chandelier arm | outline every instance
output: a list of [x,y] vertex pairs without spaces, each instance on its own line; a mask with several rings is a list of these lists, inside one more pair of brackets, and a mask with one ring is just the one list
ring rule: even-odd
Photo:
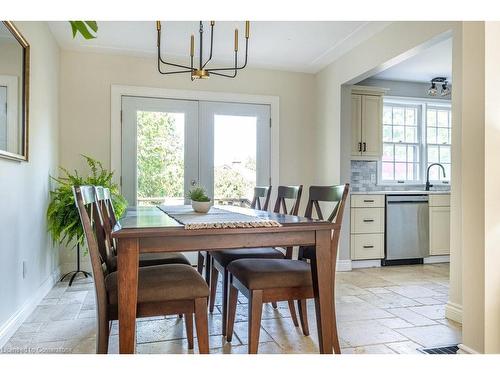
[[159,62],[163,63],[165,65],[172,66],[180,68],[188,69],[192,69],[188,66],[178,64],[170,63],[166,62],[160,58],[159,57]]
[[228,68],[215,68],[205,69],[211,73],[214,73],[214,71],[223,71],[240,70],[245,68],[247,64],[248,60],[248,38],[246,38],[245,60],[244,64],[242,66],[238,67],[237,66]]
[[190,70],[180,70],[168,72],[166,71],[162,71],[161,68],[160,60],[158,60],[158,66],[157,64],[158,69],[158,72],[163,75],[175,74],[180,73],[188,73],[192,72],[192,69],[186,68]]
[[[192,69],[188,67],[184,67],[187,69],[190,69],[188,70],[184,70],[168,72],[164,71],[161,70],[161,64],[159,59],[158,62],[158,66],[157,64],[158,70],[158,72],[161,74],[170,74],[181,73],[192,72]],[[182,66],[178,66],[183,68],[185,68]],[[166,64],[169,65],[171,64]]]
[[182,73],[190,73],[193,71],[189,70],[183,70],[168,72],[166,72],[159,70],[159,73],[165,75],[175,74]]
[[160,71],[160,62],[166,65],[173,66],[186,69],[191,69],[188,67],[183,65],[171,63],[169,63],[161,58],[161,30],[158,30],[157,33],[157,39],[158,59],[158,69],[160,73],[165,74]]
[[237,75],[238,70],[236,69],[237,65],[238,58],[237,57],[237,53],[235,50],[235,67],[233,68],[234,72],[232,75],[225,74],[214,72],[210,72],[210,74],[212,74],[229,78],[235,78]]
[[217,76],[220,76],[230,78],[235,78],[236,76],[236,74],[230,75],[225,74],[221,73],[213,72],[211,72],[209,73]]
[[210,52],[208,60],[203,64],[201,68],[204,69],[207,64],[211,61],[212,57],[213,47],[213,36],[214,26],[215,25],[211,24],[211,34],[210,41]]

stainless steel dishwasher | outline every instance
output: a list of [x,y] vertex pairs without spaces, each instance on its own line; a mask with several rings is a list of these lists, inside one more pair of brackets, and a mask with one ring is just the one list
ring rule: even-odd
[[386,195],[386,228],[385,232],[386,250],[385,257],[382,262],[382,265],[423,264],[423,258],[429,256],[429,220],[428,195]]

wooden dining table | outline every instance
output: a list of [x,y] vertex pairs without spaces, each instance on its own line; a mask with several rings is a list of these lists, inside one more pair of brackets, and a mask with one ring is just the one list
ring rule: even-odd
[[320,353],[332,353],[332,347],[339,351],[338,339],[336,333],[333,299],[333,253],[331,243],[332,231],[336,229],[336,224],[321,220],[309,219],[297,216],[279,214],[231,206],[224,206],[220,208],[267,220],[277,221],[282,226],[270,227],[214,229],[187,229],[180,223],[157,207],[129,207],[125,214],[118,222],[113,230],[112,236],[117,240],[118,303],[119,333],[119,353],[134,353],[136,341],[136,317],[138,281],[139,253],[162,252],[182,252],[206,250],[214,251],[239,248],[306,246],[315,246],[316,260],[311,267],[315,300],[317,329]]

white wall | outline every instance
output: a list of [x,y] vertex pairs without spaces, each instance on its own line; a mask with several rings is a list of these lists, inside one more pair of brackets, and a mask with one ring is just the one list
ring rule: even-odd
[[[43,295],[43,290],[52,286],[52,275],[58,268],[58,253],[52,246],[47,230],[45,214],[48,203],[50,182],[49,175],[56,175],[58,162],[58,101],[59,79],[59,49],[46,24],[42,22],[15,22],[31,46],[31,61],[29,162],[15,162],[0,158],[0,228],[0,347],[5,336],[12,331],[15,315],[37,298]],[[24,260],[27,266],[27,274],[24,280],[22,273],[22,264]]]
[[[447,37],[450,37],[452,29],[457,27],[457,23],[449,22],[394,22],[383,30],[334,62],[317,74],[317,114],[318,120],[317,141],[317,153],[318,167],[315,183],[328,184],[344,182],[349,180],[350,172],[349,156],[350,152],[350,131],[341,132],[341,123],[345,129],[350,129],[350,124],[346,124],[350,116],[345,115],[349,112],[350,103],[346,89],[342,90],[342,85],[356,83],[365,79],[388,67],[396,64],[416,54],[429,45],[444,38],[444,33],[448,33]],[[339,250],[339,259],[346,260],[350,258],[348,237],[344,229]],[[349,219],[349,213],[344,219],[344,225]]]
[[[280,100],[280,147],[279,160],[280,184],[300,184],[309,185],[315,176],[315,99],[316,95],[314,75],[309,74],[293,73],[270,70],[242,70],[236,79],[213,77],[208,80],[191,82],[189,75],[173,76],[162,76],[156,71],[156,59],[102,54],[61,51],[61,90],[60,94],[61,122],[60,160],[62,165],[71,169],[84,167],[79,154],[84,153],[101,160],[105,166],[110,167],[110,100],[111,84],[189,90],[196,90],[278,96]],[[73,253],[62,252],[63,271],[74,264]],[[303,199],[302,209],[305,208],[306,193]]]
[[367,78],[382,70],[416,54],[428,45],[434,43],[436,39],[443,40],[445,31],[450,33],[457,23],[451,22],[394,22],[376,35],[370,38],[331,64],[316,75],[317,87],[317,111],[318,121],[317,142],[317,158],[319,162],[319,172],[316,177],[317,183],[332,183],[339,182],[340,170],[340,125],[341,85],[347,83],[351,84]]
[[500,134],[500,111],[498,105],[500,98],[498,87],[500,76],[498,69],[500,62],[500,54],[498,50],[498,40],[500,36],[500,22],[465,22],[463,27],[462,62],[462,154],[461,172],[462,176],[462,231],[463,267],[462,271],[463,287],[463,344],[466,351],[485,353],[500,353],[500,253],[498,249],[500,241],[500,202],[498,195],[500,184],[498,169]]
[[[317,74],[317,112],[318,124],[316,149],[318,165],[315,183],[323,184],[340,183],[348,180],[350,167],[346,157],[341,156],[350,154],[346,145],[350,145],[350,132],[341,132],[341,125],[348,117],[341,117],[342,97],[345,104],[347,99],[346,90],[342,90],[342,85],[356,83],[365,79],[418,53],[427,47],[451,36],[454,38],[453,75],[454,91],[462,93],[460,77],[455,78],[456,72],[461,71],[462,56],[457,55],[457,45],[461,45],[461,22],[394,22],[376,35],[361,44]],[[460,321],[462,312],[462,213],[461,209],[462,201],[461,145],[462,140],[461,125],[461,116],[455,112],[461,108],[461,95],[454,95],[452,100],[453,112],[453,127],[452,142],[455,146],[452,155],[451,226],[450,273],[450,291],[446,314],[448,318]],[[344,229],[339,249],[339,260],[349,260],[349,237],[346,229]],[[349,214],[344,219],[344,228],[348,227]]]

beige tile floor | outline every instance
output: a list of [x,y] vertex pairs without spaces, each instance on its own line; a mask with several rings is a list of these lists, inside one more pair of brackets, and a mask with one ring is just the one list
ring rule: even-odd
[[[449,271],[448,264],[436,264],[364,269],[337,273],[336,307],[342,353],[373,353],[396,354],[418,353],[417,348],[449,345],[461,343],[461,326],[444,318],[444,306],[447,300]],[[95,353],[95,303],[93,285],[91,281],[83,279],[78,281],[70,288],[67,283],[58,283],[0,351],[4,353]],[[269,304],[264,307],[259,349],[259,353],[318,353],[313,304],[311,300],[308,305],[311,335],[305,338],[299,329],[293,326],[286,303],[281,303],[276,311]],[[174,316],[143,319],[137,320],[137,353],[189,353],[183,321]],[[240,297],[235,326],[235,336],[232,343],[227,343],[221,335],[221,320],[220,293],[218,293],[216,310],[209,318],[211,353],[247,353],[247,302],[244,297]],[[118,346],[117,325],[113,322],[109,350],[116,354]]]

